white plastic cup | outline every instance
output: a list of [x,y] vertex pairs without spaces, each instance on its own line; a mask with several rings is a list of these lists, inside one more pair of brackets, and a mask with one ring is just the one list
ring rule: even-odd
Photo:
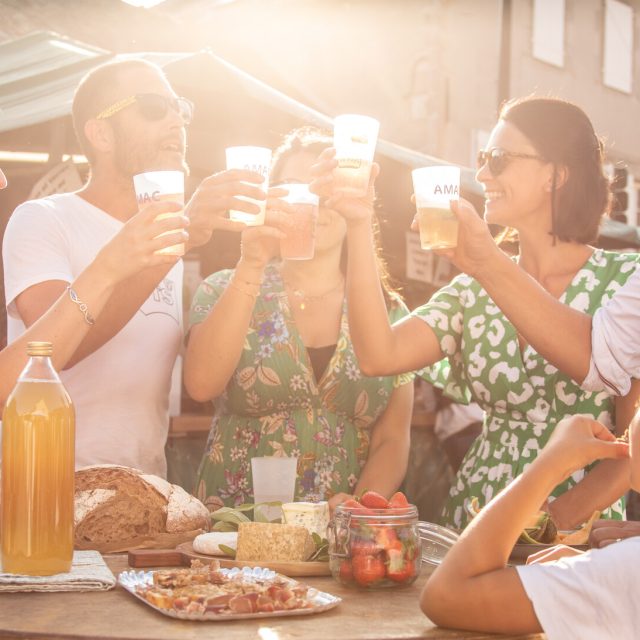
[[452,248],[457,245],[458,229],[458,222],[457,218],[450,208],[450,200],[459,200],[460,180],[460,167],[448,166],[434,166],[416,169],[412,171],[412,175],[420,235],[421,247],[426,250]]
[[[272,153],[271,149],[253,146],[238,146],[225,149],[227,169],[239,169],[251,171],[261,174],[264,178],[264,182],[259,185],[251,184],[268,192],[269,175]],[[259,214],[253,214],[242,211],[230,210],[230,220],[242,222],[248,226],[259,226],[264,224],[266,204],[265,200],[256,200],[242,196],[236,196],[237,198],[257,205],[260,209]]]
[[279,185],[277,187],[288,190],[288,194],[280,198],[290,205],[291,209],[287,214],[287,226],[284,230],[285,237],[280,239],[280,253],[282,259],[297,260],[312,259],[314,255],[315,235],[319,204],[319,197],[310,191],[308,184],[293,183]]
[[[287,457],[271,456],[269,457],[255,457],[251,459],[254,500],[255,504],[266,502],[279,501],[283,503],[292,502],[294,498],[297,473],[298,457]],[[282,517],[282,511],[280,507],[268,507],[264,506],[259,508],[262,514],[270,520]]]
[[[164,201],[174,202],[184,207],[184,172],[176,170],[168,170],[164,171],[155,171],[138,174],[133,177],[135,191],[139,210],[151,202]],[[157,254],[183,256],[185,252],[185,243],[180,243],[156,251]],[[179,211],[164,213],[157,216],[157,220],[183,215],[183,208]],[[165,235],[172,232],[165,232],[159,236]]]
[[363,197],[367,194],[372,162],[374,157],[380,123],[373,118],[366,116],[348,114],[337,116],[334,120],[334,138],[333,143],[336,150],[336,158],[339,166],[333,171],[335,190],[351,197]]

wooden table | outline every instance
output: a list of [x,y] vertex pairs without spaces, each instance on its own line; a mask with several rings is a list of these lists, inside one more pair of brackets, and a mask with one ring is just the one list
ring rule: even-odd
[[[0,595],[0,638],[23,639],[27,638],[107,640],[201,640],[214,637],[223,640],[372,640],[455,639],[509,638],[523,640],[541,640],[544,636],[538,634],[527,636],[492,636],[482,633],[468,633],[437,628],[422,614],[418,606],[418,599],[427,571],[409,588],[364,592],[343,587],[330,578],[308,578],[307,582],[317,588],[342,597],[344,602],[332,610],[315,615],[220,622],[192,622],[168,618],[140,602],[119,586],[107,592],[63,593],[10,593]],[[115,575],[128,568],[125,555],[107,557],[107,562]]]

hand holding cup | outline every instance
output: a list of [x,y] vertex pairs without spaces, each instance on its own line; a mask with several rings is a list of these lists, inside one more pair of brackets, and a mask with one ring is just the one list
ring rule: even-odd
[[161,250],[187,241],[189,236],[186,229],[189,225],[189,220],[181,214],[181,206],[175,202],[159,201],[144,206],[141,211],[131,218],[122,228],[100,251],[94,261],[95,267],[104,271],[114,284],[134,275],[143,269],[164,264],[171,264],[179,261],[179,256]]
[[332,209],[344,217],[349,226],[364,222],[369,224],[373,215],[373,209],[375,197],[375,183],[380,171],[379,165],[374,162],[371,167],[368,187],[365,195],[361,197],[352,197],[336,191],[336,183],[333,170],[337,165],[334,148],[328,148],[321,153],[317,161],[311,168],[313,179],[310,185],[310,190],[320,196],[320,206]]
[[255,215],[259,213],[260,209],[259,205],[248,200],[266,200],[263,184],[265,179],[261,174],[247,170],[233,169],[219,172],[210,176],[203,180],[185,207],[185,212],[191,221],[190,230],[190,247],[200,246],[208,242],[214,230],[241,231],[247,226],[242,222],[232,220],[227,217],[227,212],[232,209],[240,210],[250,215]]

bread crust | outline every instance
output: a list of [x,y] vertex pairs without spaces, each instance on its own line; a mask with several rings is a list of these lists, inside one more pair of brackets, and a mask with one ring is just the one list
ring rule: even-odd
[[75,547],[82,549],[92,548],[105,552],[141,546],[154,546],[150,541],[183,532],[198,533],[208,529],[210,520],[208,509],[198,500],[176,485],[171,484],[161,478],[143,473],[135,469],[113,465],[97,465],[78,470],[75,475]]

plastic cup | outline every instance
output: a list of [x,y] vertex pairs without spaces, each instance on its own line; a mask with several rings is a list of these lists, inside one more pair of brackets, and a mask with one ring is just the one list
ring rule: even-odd
[[457,245],[458,229],[458,222],[457,218],[450,208],[450,200],[459,200],[460,168],[453,166],[432,166],[413,170],[412,175],[420,235],[421,247],[426,250],[452,248]]
[[[184,172],[175,170],[166,170],[141,173],[133,177],[135,191],[139,210],[151,202],[164,201],[175,202],[184,207]],[[184,242],[155,251],[158,254],[183,256],[185,252]],[[183,215],[183,209],[179,211],[164,213],[157,216],[156,220]],[[173,232],[165,232],[159,236],[165,235]]]
[[[282,457],[273,456],[269,457],[255,457],[251,459],[254,499],[255,504],[266,502],[280,501],[284,503],[293,501],[297,474],[297,457]],[[282,517],[282,511],[280,507],[270,507],[264,506],[259,508],[262,514],[270,520]]]
[[375,151],[379,128],[379,122],[371,117],[349,114],[337,116],[334,120],[334,144],[338,166],[333,173],[335,189],[336,191],[352,197],[363,197],[367,193],[372,163]]
[[[227,169],[241,169],[260,173],[265,179],[260,186],[266,193],[268,189],[268,180],[271,162],[272,150],[267,148],[252,146],[238,146],[225,149]],[[236,196],[238,199],[255,204],[260,208],[259,214],[254,214],[230,209],[230,220],[242,222],[248,226],[255,226],[264,225],[266,202],[242,196]]]
[[280,253],[282,259],[299,260],[312,259],[314,255],[315,233],[319,203],[319,197],[315,194],[311,193],[307,184],[294,183],[278,185],[279,187],[288,191],[288,195],[280,198],[289,204],[291,208],[287,213],[288,226],[284,229],[285,237],[280,240]]

